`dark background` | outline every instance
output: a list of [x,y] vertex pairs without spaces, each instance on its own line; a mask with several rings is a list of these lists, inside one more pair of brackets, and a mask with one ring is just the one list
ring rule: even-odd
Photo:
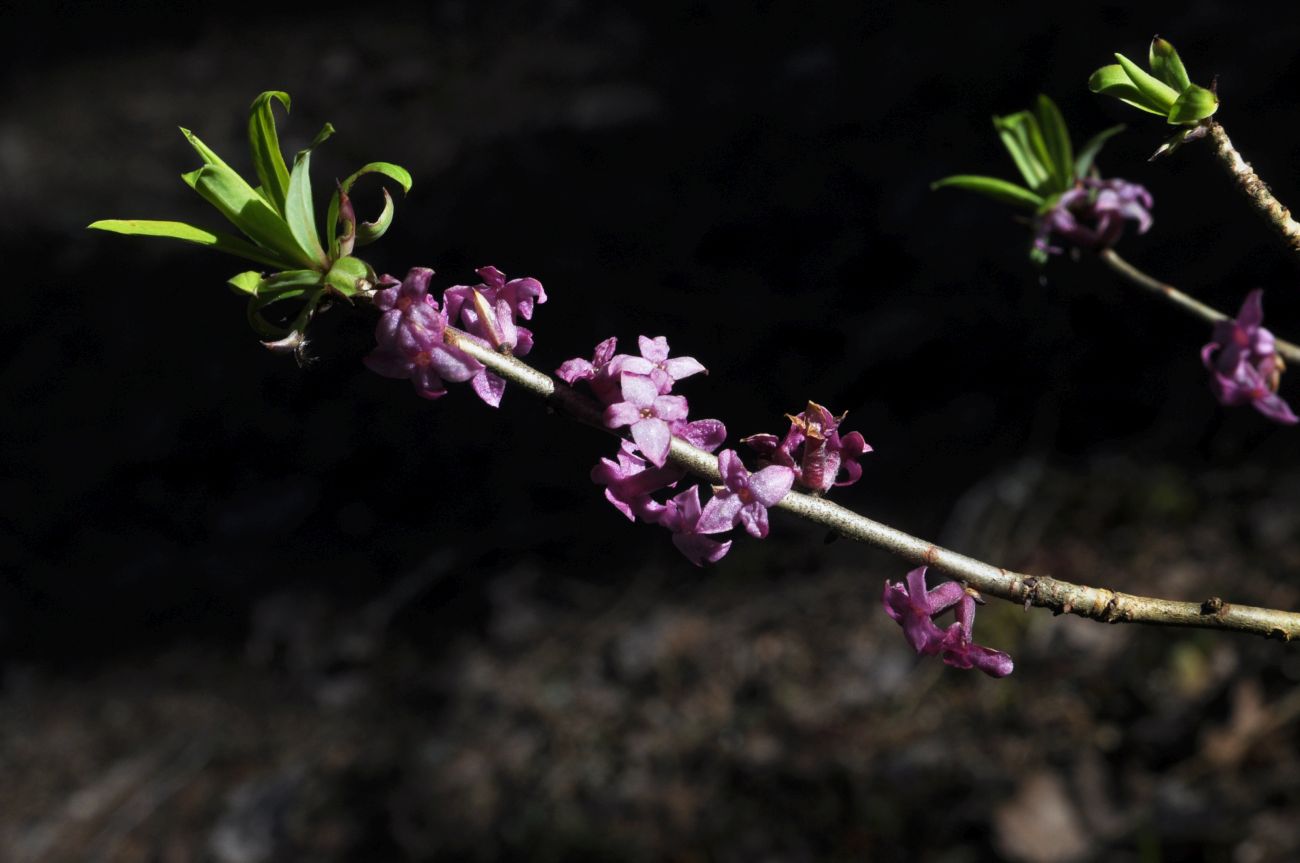
[[[1156,197],[1154,230],[1118,246],[1137,265],[1230,313],[1252,287],[1266,287],[1267,323],[1285,337],[1300,331],[1296,265],[1234,193],[1204,144],[1148,164],[1167,127],[1086,92],[1086,76],[1117,50],[1138,58],[1155,31],[1173,40],[1198,83],[1219,75],[1223,123],[1283,201],[1300,200],[1300,19],[1252,17],[1238,4],[1096,5],[439,3],[267,9],[67,2],[5,12],[12,39],[0,106],[0,260],[7,269],[0,437],[0,773],[15,784],[0,802],[0,842],[14,860],[110,859],[859,859],[1281,859],[1298,852],[1294,650],[1238,637],[1114,629],[991,605],[976,636],[1017,656],[1017,673],[1003,683],[914,662],[876,597],[906,565],[778,515],[765,545],[743,538],[720,568],[695,571],[660,532],[622,520],[587,477],[611,440],[557,420],[517,390],[493,411],[462,387],[432,404],[362,368],[373,319],[339,307],[317,323],[308,370],[259,347],[225,281],[241,264],[185,245],[85,232],[94,218],[176,218],[216,227],[216,217],[177,177],[197,163],[175,127],[184,124],[244,171],[246,104],[262,89],[287,89],[295,100],[281,140],[292,153],[328,119],[339,131],[313,158],[317,192],[367,160],[396,161],[416,177],[389,235],[364,256],[385,272],[432,265],[439,291],[487,263],[546,284],[531,361],[548,372],[607,336],[663,335],[711,371],[682,385],[695,417],[721,417],[736,438],[773,430],[811,398],[842,412],[873,446],[863,481],[836,497],[871,517],[1001,564],[1131,591],[1294,607],[1300,599],[1296,432],[1213,402],[1197,354],[1209,328],[1120,284],[1093,259],[1056,258],[1041,275],[1027,260],[1029,232],[997,204],[927,184],[952,172],[1015,176],[988,119],[1053,95],[1079,141],[1118,121],[1131,125],[1098,159],[1102,172],[1145,184]],[[361,186],[361,215],[377,205],[376,185]]]

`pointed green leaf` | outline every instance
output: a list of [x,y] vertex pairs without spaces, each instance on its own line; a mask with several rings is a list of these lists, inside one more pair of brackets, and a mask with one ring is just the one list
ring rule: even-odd
[[[385,162],[373,162],[365,165],[340,184],[340,192],[345,195],[349,193],[354,183],[361,177],[370,173],[379,173],[395,181],[402,187],[404,194],[409,192],[413,184],[412,178],[408,171],[397,165]],[[330,252],[332,258],[339,254],[338,217],[340,204],[339,191],[332,195],[328,208],[326,224],[330,239]],[[373,223],[364,223],[373,225],[372,231],[382,224],[384,226],[363,242],[372,242],[382,236],[392,219],[392,201],[385,190],[385,207],[378,220]]]
[[1004,203],[1035,210],[1044,204],[1045,198],[1025,188],[1001,179],[975,175],[953,175],[930,184],[932,190],[949,187],[962,189],[984,195]]
[[1091,170],[1096,157],[1106,141],[1126,128],[1124,124],[1120,124],[1102,131],[1088,140],[1078,154],[1074,168],[1074,176],[1080,179],[1086,177]]
[[307,148],[297,154],[291,174],[285,208],[285,219],[298,245],[309,253],[307,254],[323,268],[328,265],[328,259],[321,245],[314,220],[313,205],[309,173],[311,149]]
[[292,261],[300,266],[317,266],[319,262],[307,251],[300,247],[288,225],[253,188],[225,165],[210,164],[184,175],[182,179],[213,205],[233,224],[258,245],[280,258]]
[[102,230],[125,235],[149,236],[176,239],[201,245],[275,268],[283,268],[287,261],[251,243],[235,236],[211,231],[175,221],[140,220],[100,220],[88,225],[90,229]]
[[1161,116],[1167,116],[1167,109],[1161,109],[1159,105],[1152,103],[1132,82],[1121,66],[1114,64],[1098,68],[1089,78],[1088,85],[1091,92],[1111,96],[1141,110]]
[[1166,115],[1178,97],[1178,92],[1142,69],[1123,55],[1115,53],[1116,59],[1132,83],[1146,98],[1148,103],[1162,108]]
[[1061,114],[1054,102],[1047,95],[1040,94],[1037,98],[1037,117],[1051,162],[1057,192],[1063,192],[1072,185],[1075,178],[1074,159],[1070,136]]
[[227,280],[228,284],[237,291],[252,296],[256,295],[259,287],[263,281],[263,277],[261,273],[257,271],[245,271],[234,276]]
[[1044,140],[1035,118],[1026,110],[1004,117],[995,117],[994,122],[1004,145],[1029,186],[1034,192],[1039,192],[1052,180],[1052,173],[1048,165],[1050,160]]
[[1189,86],[1176,101],[1169,113],[1167,122],[1174,125],[1189,124],[1194,124],[1214,114],[1219,105],[1218,97],[1214,92],[1194,84]]
[[180,126],[180,130],[186,139],[204,161],[208,165],[215,165],[223,167],[229,170],[233,170],[209,147],[188,129]]
[[1182,93],[1191,85],[1188,75],[1182,62],[1171,43],[1157,36],[1152,39],[1149,49],[1149,66],[1156,77],[1177,92]]
[[290,96],[284,91],[266,91],[259,95],[250,106],[248,133],[251,153],[256,174],[262,185],[260,191],[277,212],[283,214],[289,181],[289,172],[281,152],[271,101],[278,100],[286,111],[290,111]]

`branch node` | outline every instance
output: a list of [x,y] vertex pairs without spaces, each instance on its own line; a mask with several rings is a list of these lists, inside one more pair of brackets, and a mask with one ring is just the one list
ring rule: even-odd
[[1203,602],[1201,606],[1201,613],[1205,615],[1213,615],[1222,619],[1227,610],[1228,606],[1221,598],[1214,596]]

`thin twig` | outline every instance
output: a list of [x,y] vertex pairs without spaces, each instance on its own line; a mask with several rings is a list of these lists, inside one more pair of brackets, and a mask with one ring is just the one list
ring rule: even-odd
[[[1173,286],[1162,282],[1140,270],[1117,254],[1113,249],[1106,249],[1097,254],[1102,261],[1113,271],[1133,284],[1168,300],[1180,308],[1211,323],[1229,319],[1229,316],[1180,291]],[[1275,339],[1275,351],[1293,365],[1300,366],[1300,347],[1284,340]]]
[[[1198,603],[1146,597],[1010,571],[954,552],[867,518],[817,496],[791,491],[777,506],[847,537],[872,545],[916,563],[930,566],[985,594],[1024,604],[1110,623],[1125,622],[1239,631],[1287,641],[1300,638],[1300,613],[1232,604],[1214,596]],[[473,356],[496,374],[538,396],[576,420],[608,432],[601,421],[602,411],[594,401],[513,357],[501,355],[448,326],[445,340]],[[721,482],[716,456],[674,437],[668,460],[708,482]]]
[[1262,180],[1234,147],[1222,125],[1212,120],[1208,125],[1210,136],[1214,144],[1215,153],[1238,187],[1292,251],[1300,253],[1300,224],[1292,218],[1290,210],[1280,203]]

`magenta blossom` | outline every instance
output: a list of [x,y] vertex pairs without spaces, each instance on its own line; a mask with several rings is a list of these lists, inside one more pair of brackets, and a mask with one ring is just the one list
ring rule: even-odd
[[672,531],[674,544],[695,566],[702,566],[706,563],[715,563],[727,554],[731,546],[731,541],[720,542],[700,533],[698,524],[702,514],[698,485],[693,485],[667,501],[659,517],[659,524]]
[[602,404],[607,406],[622,399],[620,382],[621,366],[628,356],[624,354],[617,354],[617,337],[611,337],[596,345],[592,361],[576,358],[565,361],[556,372],[557,376],[573,387],[579,380],[586,381]]
[[672,487],[686,475],[683,469],[672,467],[648,467],[646,460],[637,454],[635,444],[625,440],[620,442],[617,461],[603,458],[591,472],[593,482],[606,487],[605,497],[630,520],[640,519],[650,523],[658,523],[665,506],[655,501],[650,495],[659,490]]
[[670,422],[685,420],[688,414],[688,403],[684,397],[661,394],[653,380],[647,376],[624,372],[620,377],[623,400],[607,406],[604,416],[605,425],[610,429],[629,425],[632,437],[646,458],[658,467],[662,467],[669,451],[672,434]]
[[1203,362],[1211,374],[1211,388],[1219,403],[1230,406],[1249,403],[1267,417],[1283,424],[1294,424],[1300,421],[1288,405],[1276,392],[1285,365],[1276,352],[1274,335],[1262,326],[1262,290],[1257,289],[1249,293],[1235,320],[1224,320],[1214,324],[1212,341],[1204,346],[1201,353]]
[[1034,247],[1039,254],[1060,253],[1062,249],[1049,245],[1049,235],[1056,234],[1074,246],[1090,250],[1099,250],[1114,245],[1122,236],[1125,219],[1136,222],[1139,234],[1145,233],[1153,223],[1149,210],[1154,206],[1152,196],[1143,186],[1120,179],[1102,180],[1085,177],[1073,188],[1063,193],[1050,211],[1036,219]]
[[[904,583],[895,584],[887,581],[882,599],[887,614],[902,626],[907,641],[919,655],[941,655],[945,663],[960,668],[978,668],[991,676],[1002,677],[1011,673],[1015,664],[1007,654],[972,643],[972,630],[977,599],[975,595],[955,582],[945,582],[928,591],[924,580],[927,568],[923,566],[909,572]],[[954,606],[957,620],[944,631],[934,623],[933,618]]]
[[491,265],[475,271],[485,282],[473,287],[458,285],[444,290],[443,301],[449,322],[457,322],[467,332],[484,340],[496,351],[523,357],[531,350],[533,339],[531,331],[516,324],[515,314],[527,320],[531,319],[535,304],[545,303],[547,298],[540,282],[533,278],[525,278],[506,281],[504,274]]
[[447,318],[427,291],[433,271],[426,268],[412,268],[403,282],[386,275],[379,284],[388,286],[375,293],[373,302],[383,313],[376,327],[376,348],[363,360],[369,369],[386,377],[410,379],[419,395],[430,400],[445,395],[444,380],[459,382],[467,380],[482,372],[483,368],[477,361],[446,344],[443,339]]
[[708,374],[706,368],[693,357],[669,358],[669,347],[665,336],[653,338],[643,335],[637,339],[642,357],[627,357],[621,367],[621,371],[649,376],[656,384],[661,394],[670,393],[676,380],[700,373]]
[[[852,432],[841,437],[837,429],[845,416],[834,417],[825,407],[809,401],[805,411],[789,417],[792,425],[782,440],[771,434],[752,435],[742,440],[770,462],[792,468],[799,484],[809,490],[825,494],[833,485],[849,485],[861,478],[862,468],[858,461],[862,454],[873,451],[859,432]],[[842,469],[847,479],[836,482]]]
[[794,480],[794,472],[791,468],[779,465],[772,465],[752,474],[746,469],[735,450],[724,450],[719,456],[718,463],[724,486],[715,490],[715,494],[705,507],[696,528],[699,533],[708,534],[724,532],[741,523],[752,536],[760,539],[766,537],[769,531],[767,508],[776,505],[790,490]]

